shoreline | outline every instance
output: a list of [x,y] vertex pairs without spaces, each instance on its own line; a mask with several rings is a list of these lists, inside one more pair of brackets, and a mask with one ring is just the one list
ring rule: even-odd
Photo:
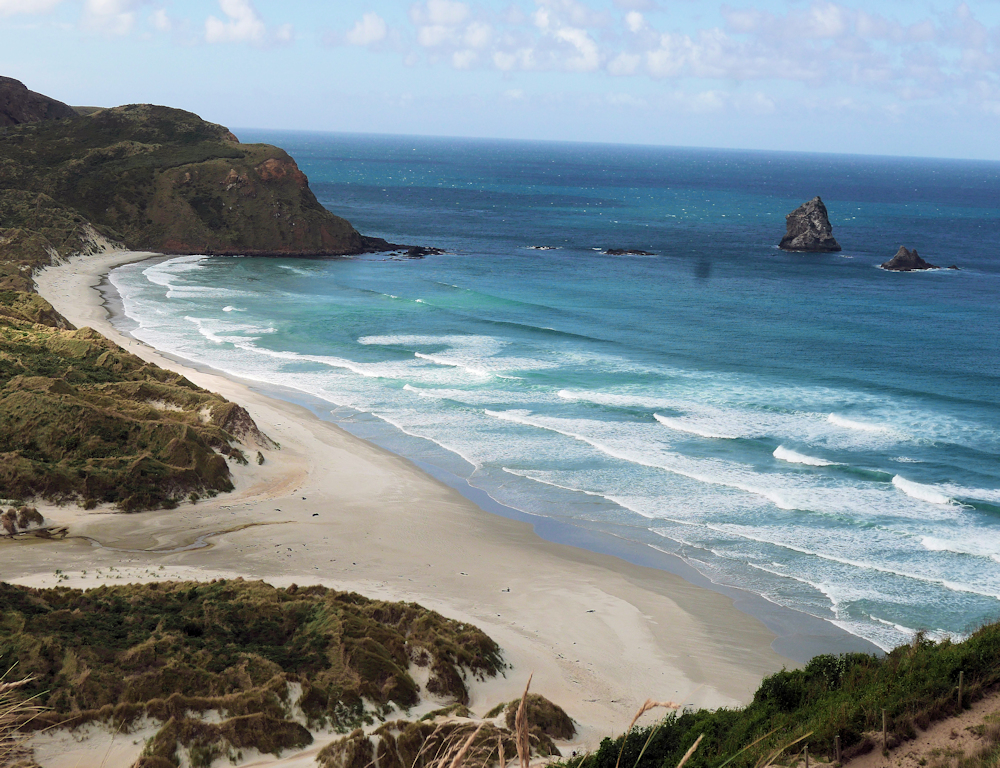
[[[534,673],[533,689],[564,707],[582,725],[573,749],[595,749],[603,737],[620,733],[646,697],[679,700],[686,705],[711,708],[746,703],[763,677],[793,664],[771,648],[778,636],[745,611],[744,600],[701,587],[665,569],[573,544],[550,541],[535,531],[545,519],[514,520],[477,505],[412,462],[353,435],[302,406],[261,393],[242,382],[190,366],[126,336],[111,324],[97,286],[113,266],[157,255],[113,252],[69,261],[35,276],[41,294],[78,327],[89,325],[143,359],[171,369],[247,408],[263,431],[282,444],[282,451],[268,451],[266,465],[235,473],[236,491],[207,502],[133,516],[47,505],[44,513],[111,550],[81,540],[6,542],[0,578],[37,587],[55,584],[54,566],[70,575],[63,586],[90,586],[84,571],[93,567],[121,566],[131,569],[130,579],[232,575],[263,579],[275,584],[318,583],[376,598],[411,601],[478,626],[500,644],[511,667],[505,678],[474,684],[471,706],[477,712],[518,696],[529,673]],[[209,546],[190,550],[182,546],[214,532]],[[268,524],[266,529],[239,527],[250,522]],[[174,546],[173,552],[142,551]]]
[[[776,603],[756,593],[733,586],[714,582],[679,556],[648,544],[621,538],[612,533],[522,511],[497,500],[486,491],[473,485],[465,478],[442,466],[419,459],[394,447],[391,440],[384,440],[369,429],[358,429],[359,422],[352,416],[361,415],[366,425],[379,424],[378,432],[393,433],[396,429],[374,414],[343,407],[301,391],[281,386],[270,386],[260,381],[247,379],[171,353],[157,350],[160,355],[184,367],[236,380],[263,396],[302,406],[318,418],[406,460],[457,491],[482,510],[510,519],[528,523],[543,540],[558,544],[567,544],[598,554],[610,555],[635,565],[651,567],[680,576],[688,582],[731,598],[738,609],[762,622],[776,636],[771,648],[796,663],[805,664],[817,654],[856,652],[881,654],[885,651],[873,643],[821,618]],[[130,331],[137,323],[125,315],[123,302],[109,275],[105,273],[95,288],[102,297],[110,325],[126,338],[132,339]],[[158,253],[148,255],[147,260],[166,261],[177,257]],[[345,419],[336,417],[340,411],[350,412],[352,417]],[[422,441],[426,439],[411,435],[414,440]]]

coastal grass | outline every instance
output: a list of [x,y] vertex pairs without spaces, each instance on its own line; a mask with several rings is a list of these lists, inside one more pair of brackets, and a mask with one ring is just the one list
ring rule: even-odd
[[13,669],[9,669],[0,676],[0,768],[30,764],[30,751],[26,748],[24,736],[18,731],[19,727],[37,715],[40,709],[30,698],[24,695],[23,689],[31,680],[23,678],[19,679],[12,676]]
[[[310,727],[328,726],[346,732],[388,714],[394,708],[408,709],[419,702],[419,689],[408,671],[412,663],[429,667],[431,689],[460,703],[468,703],[467,676],[485,679],[504,669],[499,647],[481,631],[413,604],[378,601],[317,586],[280,588],[240,579],[207,583],[179,582],[99,586],[87,591],[66,588],[34,589],[0,583],[0,657],[18,662],[18,671],[30,677],[22,691],[47,709],[24,727],[75,727],[95,720],[126,731],[145,717],[163,724],[146,749],[147,765],[178,765],[177,743],[208,760],[252,747],[272,753],[312,742],[308,731],[292,718],[299,711]],[[215,712],[222,723],[206,723],[199,715]]]
[[533,706],[528,707],[530,676],[522,698],[504,706],[513,714],[499,726],[489,721],[491,715],[480,721],[468,719],[469,712],[439,711],[436,718],[449,718],[439,722],[397,720],[385,723],[369,734],[359,728],[347,736],[326,746],[317,756],[317,764],[323,768],[413,768],[505,768],[509,758],[516,757],[521,768],[527,768],[532,757],[551,757],[561,755],[546,731],[545,722],[532,720],[532,714],[545,716],[555,705],[541,697],[531,694]]
[[233,489],[228,460],[245,464],[247,459],[237,442],[242,440],[265,447],[274,447],[242,408],[196,386],[183,377],[141,360],[91,329],[70,330],[39,323],[55,311],[40,296],[12,291],[0,291],[0,487],[9,500],[24,500],[40,497],[59,503],[75,501],[89,507],[106,502],[127,511],[174,506],[192,494],[209,495]]
[[840,736],[844,759],[882,747],[882,717],[885,710],[888,748],[914,737],[919,729],[925,729],[933,722],[960,713],[957,691],[960,672],[964,672],[963,706],[967,706],[1000,683],[1000,624],[989,624],[978,629],[962,642],[934,642],[919,634],[912,643],[882,655],[855,654],[815,656],[802,670],[784,670],[764,679],[750,704],[742,708],[672,712],[659,724],[629,731],[617,739],[604,739],[598,751],[573,763],[586,768],[647,767],[676,764],[703,733],[699,749],[687,760],[690,768],[719,768],[724,764],[739,768],[749,768],[791,741],[808,748],[811,755],[834,759],[834,739]]

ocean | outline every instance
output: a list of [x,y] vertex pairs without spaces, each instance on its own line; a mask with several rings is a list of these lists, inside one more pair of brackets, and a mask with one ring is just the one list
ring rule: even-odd
[[[255,382],[266,391],[306,402],[322,416],[420,463],[458,476],[508,508],[676,555],[716,584],[743,588],[778,605],[815,616],[886,649],[910,640],[915,631],[959,637],[1000,612],[1000,163],[925,159],[389,136],[241,131],[240,139],[278,144],[295,156],[320,201],[362,231],[394,242],[442,247],[448,253],[413,261],[380,254],[330,261],[189,256],[123,266],[110,275],[125,310],[121,322],[136,338],[174,355]],[[825,201],[842,253],[814,255],[778,251],[787,213],[817,194]],[[878,269],[904,244],[932,263],[961,269],[901,274]],[[642,249],[653,256],[610,256],[609,248]]]

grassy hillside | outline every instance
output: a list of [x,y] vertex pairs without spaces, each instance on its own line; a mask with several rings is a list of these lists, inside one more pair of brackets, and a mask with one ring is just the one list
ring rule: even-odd
[[[268,752],[310,744],[312,735],[291,717],[300,709],[311,727],[328,724],[345,732],[395,707],[407,708],[417,703],[421,690],[407,671],[412,663],[429,669],[428,692],[467,702],[466,676],[490,677],[504,669],[498,646],[479,630],[409,603],[390,603],[318,587],[277,589],[261,582],[235,581],[204,583],[154,583],[143,585],[99,586],[86,592],[67,588],[37,590],[0,583],[0,656],[6,665],[16,661],[18,676],[34,676],[22,691],[50,710],[29,725],[35,730],[56,723],[74,725],[99,719],[126,730],[145,715],[164,724],[147,747],[146,766],[178,766],[178,743],[187,749],[191,764],[207,765],[212,757],[252,747]],[[222,721],[206,722],[197,715],[216,711]],[[91,574],[99,585],[101,573]]]
[[23,501],[38,496],[55,501],[77,501],[87,506],[100,502],[111,503],[126,511],[175,505],[192,494],[212,494],[233,489],[227,460],[247,462],[236,441],[270,445],[242,408],[196,386],[182,377],[142,361],[91,329],[66,330],[55,327],[62,318],[38,295],[0,290],[0,497]]
[[[912,645],[903,646],[882,657],[860,654],[814,657],[804,669],[780,672],[764,680],[750,704],[744,708],[688,712],[672,715],[658,725],[631,732],[627,738],[605,739],[599,751],[581,762],[588,768],[615,768],[621,751],[621,767],[675,766],[701,733],[705,737],[686,765],[691,768],[716,768],[731,757],[733,768],[752,766],[773,750],[805,736],[791,751],[798,754],[805,745],[816,758],[833,759],[835,739],[839,735],[844,757],[882,748],[882,711],[886,712],[888,742],[890,747],[914,736],[917,729],[958,712],[957,686],[960,672],[964,672],[964,706],[1000,683],[1000,623],[983,627],[963,642],[932,642],[919,635]],[[741,749],[757,744],[740,755]]]
[[[381,242],[364,238],[346,221],[320,206],[293,159],[280,148],[261,144],[243,145],[225,128],[181,110],[149,105],[126,105],[64,120],[48,120],[0,129],[0,188],[43,198],[73,212],[108,237],[122,241],[130,248],[175,253],[210,253],[332,255],[357,253],[378,248]],[[41,234],[40,224],[23,225],[25,215],[0,217],[2,229],[22,229]]]

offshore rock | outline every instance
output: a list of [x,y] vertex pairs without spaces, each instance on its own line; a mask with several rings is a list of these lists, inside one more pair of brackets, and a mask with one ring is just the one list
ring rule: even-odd
[[76,111],[69,105],[38,93],[31,91],[21,82],[12,78],[0,76],[0,127],[16,125],[44,120],[71,118],[78,116]]
[[818,195],[786,216],[787,232],[778,245],[782,250],[804,252],[835,252],[843,250],[832,235],[832,227],[829,221],[827,209]]
[[[919,256],[916,250],[909,250],[905,246],[901,246],[894,257],[881,265],[882,269],[894,271],[912,271],[932,269],[937,269],[937,266],[929,263]],[[957,269],[957,267],[948,267],[950,268]]]

